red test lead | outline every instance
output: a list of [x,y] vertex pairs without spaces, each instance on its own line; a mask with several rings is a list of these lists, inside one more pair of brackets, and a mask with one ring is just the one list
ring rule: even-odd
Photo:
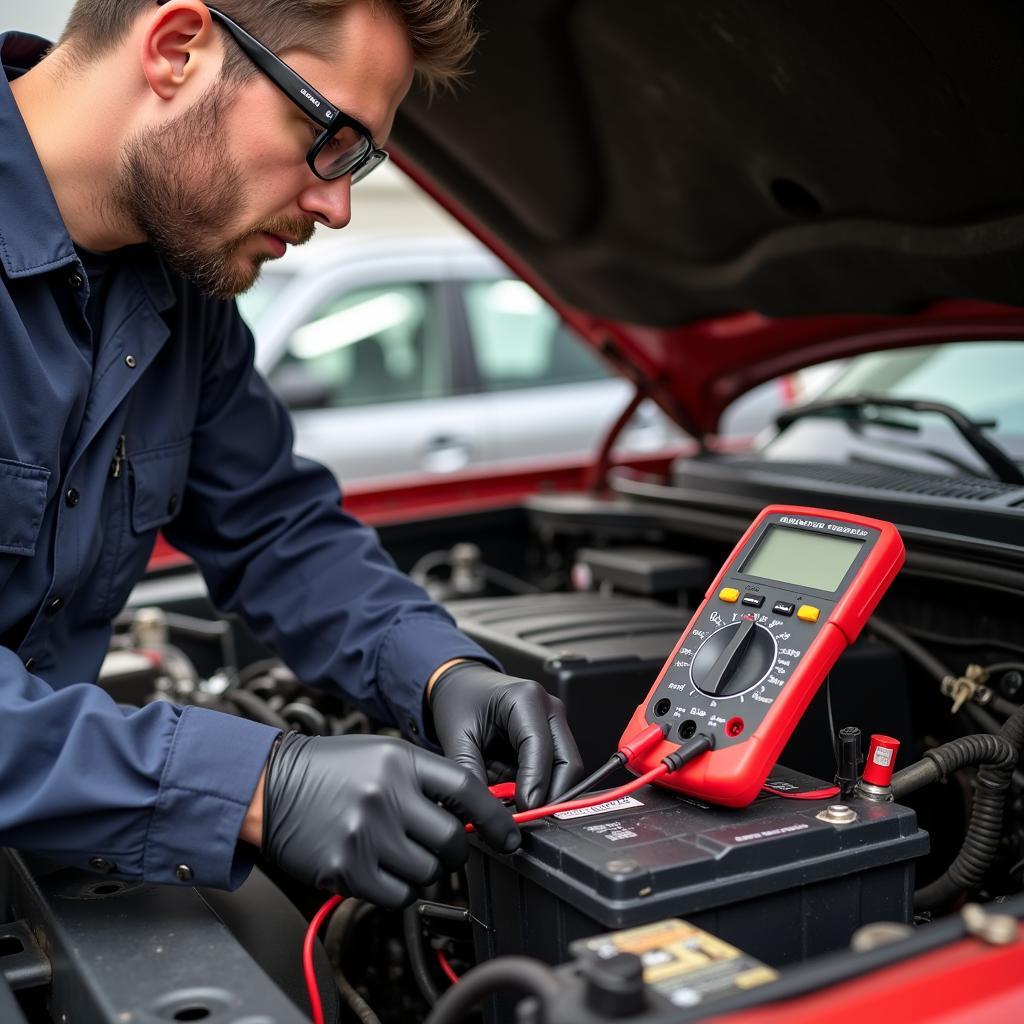
[[663,742],[667,734],[667,727],[661,723],[654,723],[639,730],[627,740],[623,740],[618,749],[602,766],[564,793],[556,797],[552,802],[563,802],[575,799],[593,789],[618,769],[644,757],[655,747]]
[[626,762],[631,762],[643,756],[650,750],[663,741],[668,730],[662,723],[656,723],[646,727],[626,742],[621,743],[618,753],[624,757]]

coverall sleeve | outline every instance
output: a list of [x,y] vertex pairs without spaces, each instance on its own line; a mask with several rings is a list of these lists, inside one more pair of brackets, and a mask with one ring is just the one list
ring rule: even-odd
[[398,568],[381,547],[376,532],[342,511],[339,485],[326,467],[292,454],[293,434],[288,412],[253,366],[253,338],[232,303],[223,303],[223,325],[205,352],[204,385],[193,436],[188,481],[179,515],[166,531],[169,540],[197,561],[218,609],[240,613],[261,640],[278,653],[305,682],[341,690],[355,705],[423,742],[422,694],[430,674],[446,660],[464,656],[501,668],[490,656],[457,629],[452,618]]
[[277,730],[196,706],[184,709],[159,700],[137,710],[123,708],[97,685],[85,682],[56,690],[26,670],[14,652],[0,647],[0,844],[49,856],[65,864],[151,882],[196,884],[231,889],[242,883],[252,865],[252,850],[236,838]]

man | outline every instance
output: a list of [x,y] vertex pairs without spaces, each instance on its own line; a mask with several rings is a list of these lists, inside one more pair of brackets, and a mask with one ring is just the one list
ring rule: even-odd
[[[234,888],[245,878],[258,846],[266,858],[307,883],[394,906],[467,856],[463,822],[472,820],[491,845],[514,850],[519,835],[508,811],[485,792],[486,777],[517,761],[518,806],[535,806],[571,786],[581,765],[560,704],[534,682],[510,678],[389,561],[371,532],[342,513],[337,486],[324,469],[292,455],[288,415],[252,368],[252,341],[230,298],[251,285],[263,262],[308,239],[316,223],[339,229],[350,221],[350,185],[384,159],[381,147],[417,69],[435,84],[454,79],[473,43],[465,0],[235,0],[208,7],[198,0],[79,0],[58,47],[16,32],[0,36],[0,338],[0,844],[36,851],[81,867],[150,881]],[[417,745],[381,737],[301,737],[205,709],[158,703],[127,713],[92,683],[107,647],[110,622],[145,566],[157,528],[197,561],[218,607],[238,613],[306,679],[340,690],[379,718],[395,722]],[[434,740],[454,761],[422,748]]]

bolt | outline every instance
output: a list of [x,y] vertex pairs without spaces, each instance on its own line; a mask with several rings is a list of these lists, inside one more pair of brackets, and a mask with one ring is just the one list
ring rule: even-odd
[[1004,673],[1000,682],[1000,687],[1004,695],[1009,698],[1014,698],[1019,694],[1024,686],[1024,674],[1015,670]]
[[617,859],[606,862],[605,868],[609,872],[615,874],[628,874],[634,872],[639,868],[639,864],[635,860],[629,859]]

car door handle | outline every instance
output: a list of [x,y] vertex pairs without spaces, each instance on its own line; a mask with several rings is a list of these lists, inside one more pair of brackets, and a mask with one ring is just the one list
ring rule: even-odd
[[432,473],[451,473],[463,468],[470,463],[472,456],[472,445],[468,441],[458,437],[446,435],[439,435],[429,440],[425,446],[421,460],[421,467],[426,471]]

